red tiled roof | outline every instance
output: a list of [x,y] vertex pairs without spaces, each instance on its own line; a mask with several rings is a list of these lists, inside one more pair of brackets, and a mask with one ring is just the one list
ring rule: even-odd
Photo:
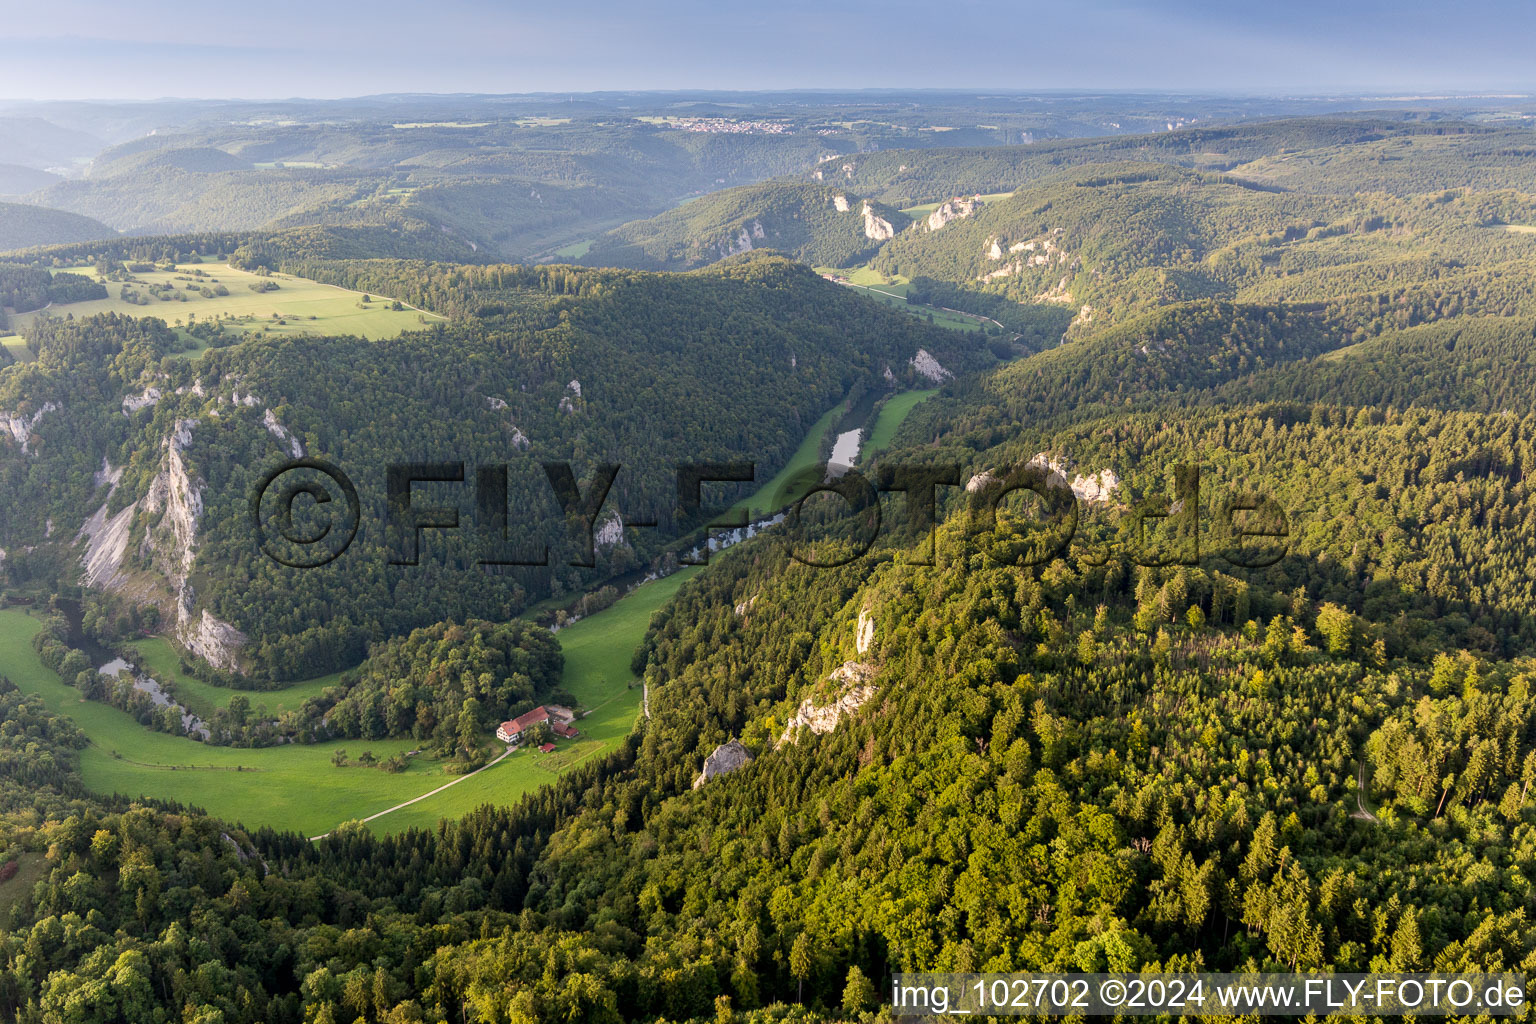
[[573,726],[558,722],[552,723],[552,730],[555,735],[564,738],[572,738],[578,735],[578,730]]
[[514,735],[522,732],[532,725],[548,721],[548,714],[545,708],[541,706],[514,719],[503,723],[501,728]]
[[546,743],[539,748],[541,752],[548,753],[554,751],[556,748],[554,743]]

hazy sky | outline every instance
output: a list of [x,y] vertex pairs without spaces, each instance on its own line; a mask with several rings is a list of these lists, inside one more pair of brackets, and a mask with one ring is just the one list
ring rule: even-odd
[[94,0],[59,0],[41,4],[4,0],[0,26],[0,98],[323,97],[392,92],[508,92],[624,89],[942,87],[1014,89],[1089,88],[1325,93],[1337,91],[1536,90],[1536,4],[1528,0],[1445,2],[1366,0],[1049,0],[879,0],[733,2],[581,0],[537,4],[442,0],[426,4],[399,0],[258,0],[254,3],[151,6]]

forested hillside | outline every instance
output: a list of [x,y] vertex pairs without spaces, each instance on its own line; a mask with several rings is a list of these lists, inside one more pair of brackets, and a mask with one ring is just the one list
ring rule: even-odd
[[769,184],[726,190],[699,199],[650,220],[626,225],[598,238],[582,259],[586,264],[601,266],[633,266],[648,269],[683,270],[755,248],[773,248],[812,265],[842,267],[864,262],[883,242],[911,223],[907,216],[882,204],[869,202],[834,188],[793,184]]
[[113,229],[88,217],[53,209],[14,203],[0,203],[0,251],[12,250],[47,245],[111,238],[117,234]]
[[[760,484],[782,465],[820,415],[854,391],[928,382],[913,365],[920,349],[953,373],[994,360],[977,341],[877,306],[779,258],[759,257],[684,277],[566,268],[426,268],[377,262],[356,267],[355,288],[382,291],[411,277],[430,309],[437,298],[456,320],[394,341],[284,337],[213,349],[196,362],[165,359],[176,339],[161,321],[110,317],[42,323],[28,335],[39,359],[0,375],[0,407],[17,424],[0,449],[7,504],[0,547],[42,548],[7,565],[23,581],[63,554],[50,538],[70,543],[94,510],[102,510],[86,537],[94,583],[157,607],[202,657],[224,670],[239,666],[282,679],[356,664],[370,641],[446,618],[501,617],[609,575],[642,568],[705,521],[706,511],[677,516],[677,467],[684,463],[754,461]],[[385,529],[387,466],[440,460],[469,467],[457,503],[470,514],[476,466],[512,463],[506,497],[514,510],[506,551],[525,551],[537,540],[555,547],[550,567],[489,574],[475,565],[485,552],[465,521],[462,542],[432,541],[421,566],[393,566],[401,542]],[[362,497],[362,530],[343,559],[313,572],[287,568],[259,555],[247,506],[267,467],[301,454],[331,460],[354,478]],[[592,572],[566,563],[593,561],[563,536],[560,505],[540,461],[568,461],[583,489],[601,463],[617,465],[608,508],[658,525],[642,532],[609,526]],[[737,495],[721,486],[724,506]]]

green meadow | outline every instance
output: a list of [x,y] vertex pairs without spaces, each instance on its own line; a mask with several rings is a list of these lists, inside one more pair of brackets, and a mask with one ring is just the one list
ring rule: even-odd
[[0,338],[0,345],[3,345],[13,358],[20,362],[30,362],[36,358],[26,346],[25,339],[16,334]]
[[835,275],[842,279],[844,285],[910,314],[923,317],[930,317],[935,325],[962,331],[979,331],[985,325],[980,318],[953,312],[933,306],[908,302],[906,296],[911,283],[902,275],[887,276],[867,266],[855,268],[815,268],[819,273]]
[[[170,286],[187,301],[153,299],[145,306],[121,298],[122,283],[106,282],[109,298],[54,306],[44,311],[12,315],[11,328],[22,336],[39,316],[86,316],[109,312],[138,317],[153,316],[177,326],[193,321],[224,320],[227,328],[249,334],[280,335],[356,335],[373,341],[392,337],[444,318],[409,307],[393,311],[390,297],[370,296],[366,304],[362,293],[276,272],[265,277],[219,264],[202,263],[181,265],[174,271],[135,272],[132,277],[145,283],[127,286],[148,298],[150,285]],[[217,283],[228,289],[229,295],[205,298],[195,289]],[[249,285],[264,282],[276,283],[276,291],[254,292]],[[203,270],[207,278],[194,278],[192,270]],[[77,272],[89,272],[89,268],[72,268]]]
[[[900,211],[915,218],[928,216],[948,199],[946,199],[904,208]],[[1008,198],[1013,195],[1012,191],[1003,193],[983,194],[979,198],[984,202],[996,202]]]
[[[454,781],[441,762],[417,754],[398,775],[354,764],[340,768],[331,762],[336,749],[345,749],[354,758],[367,748],[381,760],[416,748],[415,740],[341,741],[250,749],[212,746],[146,729],[124,712],[103,703],[83,700],[42,664],[29,642],[43,622],[28,611],[0,609],[0,672],[26,692],[39,695],[50,710],[73,719],[91,740],[79,757],[85,786],[98,793],[161,798],[200,808],[229,821],[320,835],[346,820],[366,818]],[[526,749],[430,798],[376,818],[371,827],[387,833],[459,816],[484,803],[510,803],[575,766],[614,749],[633,728],[642,697],[628,664],[653,615],[697,569],[690,569],[644,585],[614,605],[557,633],[566,656],[563,683],[590,713],[578,723],[582,736],[547,755]],[[172,684],[195,702],[226,702],[236,692],[208,686],[205,693],[188,686],[169,648],[139,647],[151,664],[169,665]],[[328,681],[314,680],[283,691],[246,694],[270,709]]]
[[176,699],[200,718],[207,719],[219,708],[227,708],[233,696],[242,695],[248,699],[253,710],[259,712],[265,707],[266,714],[257,717],[278,717],[286,712],[299,710],[308,699],[320,696],[328,687],[338,684],[345,673],[339,672],[270,691],[237,690],[213,685],[181,671],[181,656],[165,638],[151,637],[129,644],[138,653],[152,676],[175,695]]
[[875,423],[861,449],[861,459],[866,459],[889,447],[898,429],[915,407],[938,393],[938,388],[899,393],[892,396],[882,404],[877,414]]

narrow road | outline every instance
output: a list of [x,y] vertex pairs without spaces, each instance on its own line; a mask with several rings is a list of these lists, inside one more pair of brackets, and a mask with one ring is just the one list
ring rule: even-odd
[[[364,823],[369,822],[388,814],[426,799],[494,767],[512,753],[515,748],[509,746],[503,753],[481,768],[461,776],[433,790],[362,819]],[[311,842],[326,838],[331,832],[308,838]]]

